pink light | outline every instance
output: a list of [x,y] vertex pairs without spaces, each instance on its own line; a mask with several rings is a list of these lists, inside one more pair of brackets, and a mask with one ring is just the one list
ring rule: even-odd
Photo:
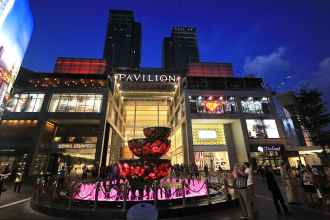
[[[161,180],[160,184],[162,191],[159,188],[158,193],[158,200],[170,200],[179,199],[183,198],[182,182],[180,180],[178,183],[174,177],[172,180],[168,179]],[[95,199],[96,187],[96,183],[84,183],[80,185],[79,193],[78,191],[73,197],[73,199],[88,201],[94,201]],[[201,180],[191,180],[189,186],[186,186],[185,189],[186,192],[185,197],[198,197],[207,195],[207,191],[206,184]],[[101,181],[100,185],[100,189],[98,195],[98,201],[123,201],[123,196],[117,190],[113,188],[108,192],[104,189],[104,185]],[[154,193],[151,188],[149,193],[144,189],[143,196],[142,200],[135,199],[137,200],[132,200],[132,192],[129,192],[128,196],[127,201],[143,201],[154,200]],[[171,195],[167,197],[165,195],[165,186],[167,186],[168,192]],[[186,185],[188,185],[188,179],[185,180]],[[107,184],[110,184],[110,181],[107,181]]]

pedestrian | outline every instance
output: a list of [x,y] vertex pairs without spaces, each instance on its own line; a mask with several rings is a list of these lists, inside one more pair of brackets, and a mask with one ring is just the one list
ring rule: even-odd
[[205,179],[208,179],[209,175],[209,171],[207,163],[205,163],[204,167]]
[[19,169],[16,173],[16,174],[14,182],[14,192],[20,193],[21,189],[22,182],[23,178],[23,175],[21,171]]
[[255,183],[252,169],[250,165],[250,163],[246,162],[244,164],[245,170],[244,168],[244,173],[246,174],[248,178],[247,179],[247,187],[250,194],[251,200],[251,204],[254,212],[257,212],[256,205],[255,185]]
[[58,185],[58,190],[62,190],[64,187],[65,174],[65,170],[64,165],[58,173],[58,182],[57,187]]
[[280,169],[281,177],[283,184],[285,187],[286,195],[288,203],[297,203],[296,195],[296,191],[294,188],[294,181],[291,170],[288,164],[284,162],[282,162]]
[[241,208],[243,215],[240,219],[253,219],[254,215],[252,207],[252,199],[248,189],[247,184],[248,176],[245,174],[243,166],[235,165],[233,170],[234,182],[234,187],[237,192],[239,196],[239,200]]
[[315,194],[317,193],[315,185],[314,186],[313,175],[311,169],[309,165],[308,164],[302,173],[302,178],[303,188],[306,196],[305,200],[306,199],[307,206],[313,207],[315,203],[314,204],[313,194]]
[[277,183],[273,172],[271,167],[269,166],[267,166],[265,171],[265,175],[267,183],[268,189],[271,191],[273,199],[273,202],[276,208],[277,213],[280,214],[282,213],[278,202],[280,202],[281,205],[285,215],[287,215],[289,214],[288,209],[285,203],[282,195]]
[[88,174],[88,169],[86,165],[84,164],[83,163],[82,170],[82,180],[87,180]]
[[3,191],[4,193],[6,190],[5,186],[6,180],[10,175],[11,174],[9,165],[7,165],[3,170],[0,175],[0,197]]

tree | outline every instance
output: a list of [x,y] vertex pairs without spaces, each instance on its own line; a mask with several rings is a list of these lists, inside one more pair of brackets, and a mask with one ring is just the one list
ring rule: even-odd
[[330,131],[326,129],[330,122],[330,115],[327,110],[321,98],[322,94],[316,89],[309,89],[301,88],[297,95],[297,105],[296,109],[297,117],[298,121],[302,127],[308,131],[311,137],[313,143],[322,147],[326,159],[327,159],[327,155],[325,146],[329,146],[330,140]]

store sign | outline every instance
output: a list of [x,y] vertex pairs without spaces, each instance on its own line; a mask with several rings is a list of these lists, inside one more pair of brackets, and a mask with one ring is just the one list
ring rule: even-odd
[[275,151],[279,151],[281,150],[281,146],[279,145],[271,145],[267,146],[269,145],[263,146],[261,145],[257,147],[257,151],[260,152],[266,152]]
[[177,77],[175,75],[159,74],[150,74],[132,73],[122,73],[118,74],[114,74],[116,79],[120,81],[131,82],[153,82],[170,83],[174,83],[177,81]]
[[64,144],[58,144],[58,148],[64,149],[67,148],[71,148],[69,149],[74,148],[95,148],[95,144],[82,143],[78,143],[70,144],[72,143],[68,143]]

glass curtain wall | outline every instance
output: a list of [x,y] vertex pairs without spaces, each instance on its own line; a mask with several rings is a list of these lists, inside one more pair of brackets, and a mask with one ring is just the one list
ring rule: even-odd
[[143,128],[147,127],[160,126],[164,126],[169,127],[168,119],[168,115],[169,109],[168,104],[166,100],[162,101],[163,100],[126,100],[125,104],[126,124],[125,135],[128,140],[135,138],[143,138],[145,137],[143,133]]
[[184,153],[183,149],[182,130],[182,126],[178,127],[177,127],[175,131],[173,133],[171,137],[171,143],[170,154],[171,162],[173,165],[176,164],[183,164],[184,162]]

